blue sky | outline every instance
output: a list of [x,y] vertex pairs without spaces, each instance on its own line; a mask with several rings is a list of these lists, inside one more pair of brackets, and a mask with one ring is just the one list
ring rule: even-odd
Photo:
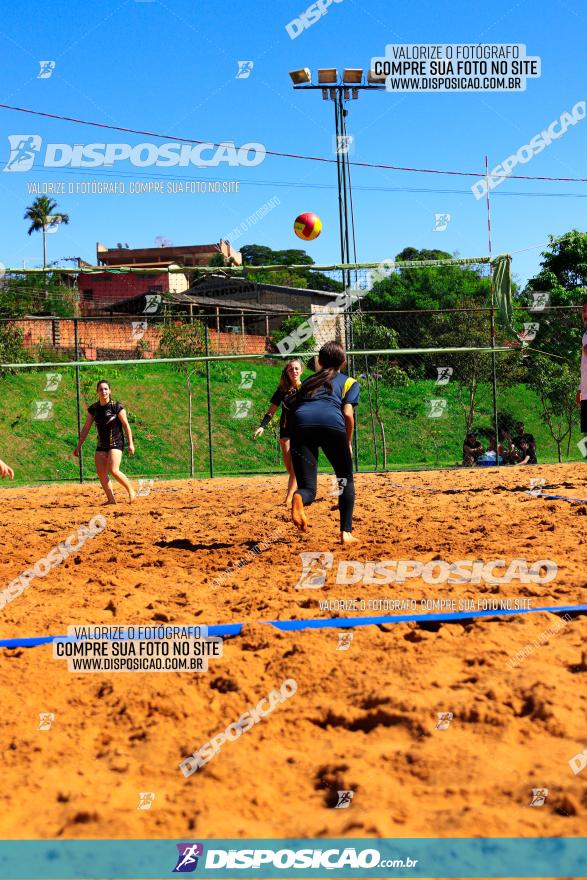
[[[50,113],[202,140],[262,143],[271,150],[332,158],[333,107],[316,92],[293,92],[287,71],[304,66],[368,67],[373,56],[383,56],[386,43],[525,43],[529,55],[542,57],[542,77],[528,80],[524,93],[365,93],[349,104],[348,130],[355,138],[355,161],[482,172],[486,153],[491,168],[587,96],[584,43],[587,15],[579,0],[510,0],[488,4],[344,0],[329,6],[324,16],[292,41],[284,26],[308,7],[306,0],[248,4],[160,0],[152,2],[93,0],[77,7],[61,0],[33,0],[5,7],[0,25],[0,102]],[[48,260],[76,256],[95,261],[95,243],[153,246],[160,235],[179,245],[215,242],[275,196],[280,204],[234,243],[236,247],[253,242],[276,248],[305,247],[318,264],[339,260],[335,166],[268,156],[258,168],[135,168],[125,161],[110,169],[48,169],[36,166],[30,172],[0,174],[0,259],[6,266],[39,265],[42,259],[41,235],[28,236],[22,214],[34,197],[26,189],[31,182],[125,180],[127,194],[55,196],[60,208],[70,214],[70,225],[48,237]],[[476,201],[469,189],[474,179],[370,169],[352,169],[359,262],[391,258],[405,246],[434,247],[472,257],[487,253],[486,201]],[[494,191],[491,200],[494,253],[514,252],[513,273],[522,281],[538,271],[540,251],[550,235],[585,227],[587,184],[509,180]],[[47,143],[163,143],[153,138],[112,132],[0,109],[0,169],[9,158],[9,134],[36,133]],[[587,119],[516,171],[532,175],[586,177]],[[240,193],[130,194],[129,182],[161,179],[239,180]],[[323,219],[323,233],[306,246],[293,234],[293,220],[302,211],[314,211]],[[50,79],[37,79],[40,59],[57,61]],[[446,232],[433,232],[436,212],[452,215]],[[255,62],[249,79],[236,79],[238,60]]]

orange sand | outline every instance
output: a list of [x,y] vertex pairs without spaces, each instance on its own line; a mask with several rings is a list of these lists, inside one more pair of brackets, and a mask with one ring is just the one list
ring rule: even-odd
[[[210,662],[209,672],[73,674],[51,656],[51,646],[0,650],[2,784],[0,795],[1,838],[54,838],[432,836],[571,836],[585,834],[587,769],[574,777],[567,761],[586,746],[585,617],[576,617],[513,670],[505,661],[560,619],[544,613],[422,627],[414,622],[357,628],[349,651],[337,651],[337,629],[282,633],[259,620],[340,616],[318,608],[321,598],[526,597],[536,606],[585,603],[586,505],[534,498],[525,493],[530,476],[547,478],[547,492],[587,498],[587,470],[583,464],[508,469],[358,476],[355,533],[361,545],[341,550],[330,477],[321,476],[307,536],[293,531],[281,502],[286,485],[283,477],[155,484],[150,496],[104,508],[97,485],[0,490],[0,585],[5,585],[99,511],[107,517],[107,529],[0,611],[0,638],[66,633],[71,624],[222,623],[246,621],[245,632],[224,642],[224,657]],[[396,559],[551,559],[560,567],[555,581],[544,585],[427,585],[417,579],[404,584],[337,586],[331,571],[325,588],[297,590],[301,551],[332,551],[336,561]],[[298,693],[186,780],[177,765],[288,677],[297,680]],[[336,789],[355,790],[350,809],[333,810]],[[252,560],[216,588],[210,582],[243,557]],[[549,788],[547,803],[542,808],[529,808],[532,787]],[[152,809],[137,811],[138,792],[155,792]],[[40,711],[56,713],[51,731],[38,731]],[[436,730],[437,711],[455,715],[448,730]],[[273,542],[257,556],[246,557],[248,549],[266,539]],[[397,488],[397,484],[444,490],[436,493]],[[447,488],[468,489],[464,494],[446,493]]]

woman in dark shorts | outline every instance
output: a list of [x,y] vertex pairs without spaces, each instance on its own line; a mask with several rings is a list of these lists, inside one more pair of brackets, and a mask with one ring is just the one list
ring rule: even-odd
[[335,340],[322,346],[318,355],[318,372],[304,381],[291,404],[289,422],[291,437],[291,454],[298,487],[293,497],[292,510],[292,519],[297,528],[304,532],[308,529],[305,508],[315,500],[317,486],[318,456],[320,447],[333,468],[339,483],[340,538],[342,544],[349,544],[356,541],[352,534],[352,519],[355,496],[352,456],[352,439],[354,428],[354,409],[358,402],[360,389],[358,382],[341,372],[346,364],[346,355],[342,346]]
[[98,444],[95,454],[96,471],[109,504],[116,503],[109,474],[127,490],[129,497],[129,501],[133,501],[136,493],[127,477],[119,470],[124,448],[124,434],[126,434],[129,454],[133,455],[135,450],[131,430],[124,407],[118,402],[112,400],[109,383],[103,379],[97,383],[98,401],[89,407],[86,421],[73,454],[77,457],[81,448],[87,437],[93,423],[96,423],[98,435]]
[[290,507],[296,487],[296,479],[291,459],[290,444],[290,435],[288,422],[289,406],[300,386],[300,377],[303,371],[303,364],[298,358],[289,361],[283,370],[277,389],[271,398],[271,405],[253,436],[255,440],[262,434],[280,405],[282,409],[280,419],[280,443],[284,464],[289,474],[287,494],[285,504]]

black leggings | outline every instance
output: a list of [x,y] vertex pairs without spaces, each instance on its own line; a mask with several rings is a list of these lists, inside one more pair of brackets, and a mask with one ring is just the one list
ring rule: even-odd
[[308,506],[315,500],[317,487],[318,455],[320,447],[333,468],[342,491],[339,497],[340,527],[341,531],[352,532],[352,519],[355,497],[352,458],[346,433],[337,429],[322,427],[305,427],[292,429],[290,449],[298,487],[297,491],[302,498],[304,506]]

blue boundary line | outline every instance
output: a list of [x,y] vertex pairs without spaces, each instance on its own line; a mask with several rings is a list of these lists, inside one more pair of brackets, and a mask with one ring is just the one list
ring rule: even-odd
[[587,503],[587,499],[582,499],[563,496],[544,493],[538,493],[533,497],[542,497],[548,499],[553,499],[569,501],[570,502]]
[[[281,621],[277,620],[263,621],[252,621],[241,623],[212,625],[208,627],[208,636],[226,637],[240,635],[244,626],[252,624],[270,625],[282,631],[299,631],[305,629],[351,628],[363,626],[411,622],[449,622],[474,618],[493,617],[503,617],[524,614],[545,612],[559,614],[566,612],[587,613],[587,605],[572,605],[568,606],[554,606],[526,609],[493,609],[474,612],[453,612],[449,614],[433,614],[397,615],[349,618],[327,618]],[[76,640],[68,636],[43,636],[0,640],[0,648],[33,647],[51,643],[56,640]],[[139,624],[143,626],[165,626],[156,624]],[[175,627],[180,624],[168,624]]]

